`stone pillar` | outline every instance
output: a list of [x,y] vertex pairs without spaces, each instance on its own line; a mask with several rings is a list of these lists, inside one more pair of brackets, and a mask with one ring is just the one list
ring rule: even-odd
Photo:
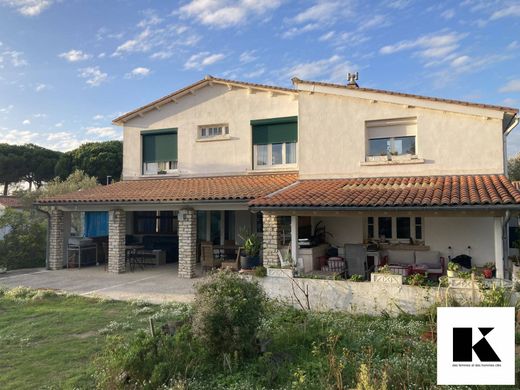
[[126,271],[125,256],[125,247],[126,225],[126,214],[124,210],[109,210],[109,228],[108,259],[108,271],[114,273],[122,273]]
[[274,215],[263,213],[263,262],[264,266],[280,266],[280,263],[278,255],[278,251],[280,248],[281,234],[281,228],[280,217]]
[[179,210],[178,217],[179,252],[179,261],[178,276],[181,278],[192,278],[196,277],[196,260],[197,226],[197,218],[196,211],[192,209]]
[[63,268],[64,260],[64,255],[66,248],[65,242],[64,221],[64,211],[54,208],[50,211],[49,242],[48,269],[53,270],[57,270]]

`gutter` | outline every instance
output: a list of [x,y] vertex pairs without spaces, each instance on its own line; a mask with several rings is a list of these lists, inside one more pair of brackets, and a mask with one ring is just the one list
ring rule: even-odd
[[107,202],[100,201],[74,202],[61,202],[37,203],[37,205],[44,206],[60,206],[64,207],[73,206],[87,206],[91,205],[100,206],[114,206],[137,205],[187,205],[194,206],[199,205],[226,204],[243,203],[247,204],[252,199],[236,199],[232,200],[215,200],[199,201],[195,200],[177,201],[149,201]]
[[491,211],[500,210],[513,211],[520,211],[520,204],[511,204],[501,205],[473,205],[451,206],[415,206],[401,207],[383,206],[362,207],[314,206],[290,206],[286,207],[282,206],[250,206],[250,211],[286,211],[290,212],[303,211],[361,211],[365,212],[400,211],[422,211],[426,212],[431,211]]

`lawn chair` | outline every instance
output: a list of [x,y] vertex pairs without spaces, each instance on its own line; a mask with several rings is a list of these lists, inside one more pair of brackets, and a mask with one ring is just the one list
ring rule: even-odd
[[240,256],[242,247],[238,247],[237,249],[235,261],[223,261],[221,265],[222,270],[223,269],[230,269],[234,271],[236,271],[240,270]]
[[212,270],[221,266],[222,262],[220,258],[215,256],[213,244],[201,244],[201,257],[202,269],[203,271],[208,270]]

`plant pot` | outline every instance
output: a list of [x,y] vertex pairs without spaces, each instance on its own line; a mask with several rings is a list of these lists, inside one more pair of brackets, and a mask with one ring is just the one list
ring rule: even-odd
[[493,276],[493,270],[489,269],[490,268],[486,268],[482,270],[484,277],[487,279],[491,279]]
[[253,269],[253,268],[261,265],[259,256],[241,256],[241,268],[244,269]]

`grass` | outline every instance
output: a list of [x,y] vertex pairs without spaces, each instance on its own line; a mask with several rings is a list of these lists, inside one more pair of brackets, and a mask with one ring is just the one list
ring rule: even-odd
[[147,311],[129,303],[63,295],[19,288],[0,295],[0,388],[5,390],[10,389],[19,389],[90,388],[94,387],[91,364],[92,357],[103,348],[107,333],[115,331],[120,334],[131,333],[136,329],[146,327],[150,311],[156,311],[157,307],[151,306]]

